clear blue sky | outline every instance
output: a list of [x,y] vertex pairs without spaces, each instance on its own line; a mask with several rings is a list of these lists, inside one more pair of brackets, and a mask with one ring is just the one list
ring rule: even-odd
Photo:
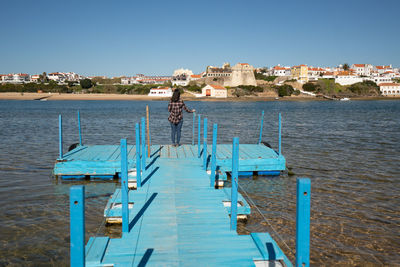
[[59,71],[72,71],[86,75],[100,75],[115,76],[141,73],[149,75],[171,75],[174,69],[183,67],[191,69],[196,73],[204,71],[207,65],[220,65],[224,62],[246,62],[256,67],[264,66],[306,64],[316,66],[335,66],[342,63],[392,64],[400,68],[400,1],[360,1],[356,0],[338,1],[277,1],[259,0],[247,1],[241,0],[165,1],[120,1],[104,0],[60,1],[35,0],[15,1],[3,1],[0,10],[1,33],[0,38],[0,74],[15,72],[37,73]]

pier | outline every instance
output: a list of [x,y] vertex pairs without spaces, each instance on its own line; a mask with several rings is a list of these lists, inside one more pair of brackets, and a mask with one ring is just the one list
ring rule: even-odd
[[[79,141],[79,145],[67,153],[63,154],[62,121],[62,116],[59,117],[59,157],[56,162],[54,167],[53,174],[65,180],[84,179],[111,179],[118,178],[120,171],[120,150],[118,145],[83,145],[80,122],[80,115],[78,111]],[[133,145],[128,145],[128,170],[132,171],[136,171],[136,153],[143,149],[151,151],[151,158],[158,157],[172,159],[182,159],[195,160],[202,158],[205,168],[210,171],[211,167],[210,163],[212,154],[212,144],[209,143],[207,136],[207,118],[202,121],[200,116],[197,117],[198,123],[195,122],[196,116],[193,116],[192,140],[192,144],[185,144],[178,147],[174,147],[170,145],[146,145],[146,139],[139,141],[139,146]],[[239,171],[239,176],[252,176],[253,174],[264,175],[278,175],[286,169],[286,161],[281,152],[281,120],[279,116],[279,126],[278,133],[279,137],[278,152],[262,143],[262,130],[264,113],[262,113],[260,128],[260,136],[258,142],[254,144],[241,144],[239,151],[239,158],[240,162]],[[225,172],[232,172],[232,144],[219,144],[216,147],[216,163],[220,175],[218,176],[221,181],[226,180]],[[145,122],[141,121],[143,131]],[[195,132],[195,126],[197,123],[197,134]],[[197,144],[195,142],[195,135],[197,135]],[[144,131],[141,136],[146,136]]]
[[[128,145],[126,139],[121,139],[119,146],[92,146],[92,151],[82,144],[65,155],[61,154],[56,164],[63,163],[81,153],[80,159],[102,159],[106,157],[101,152],[106,150],[113,151],[107,161],[99,162],[92,168],[114,168],[113,172],[92,174],[121,178],[121,187],[116,190],[106,205],[104,216],[121,221],[122,233],[121,238],[112,238],[101,236],[90,237],[85,245],[85,222],[84,213],[85,199],[84,186],[70,186],[71,266],[294,266],[269,233],[252,233],[248,235],[237,235],[237,215],[250,215],[250,208],[246,201],[238,192],[240,172],[269,171],[264,169],[257,169],[260,165],[247,163],[261,158],[256,158],[257,148],[261,151],[267,147],[261,144],[241,145],[237,136],[230,145],[217,145],[217,125],[213,124],[213,136],[211,145],[207,144],[207,134],[205,130],[202,146],[186,145],[174,149],[169,146],[145,146],[144,123],[136,125],[136,145]],[[310,179],[298,179],[296,239],[296,266],[309,266]],[[231,188],[218,189],[218,181],[221,169],[231,177]],[[135,177],[136,190],[129,189],[129,177]],[[274,155],[277,160],[280,156],[280,150]],[[208,128],[206,118],[204,128]],[[71,172],[63,175],[76,175]],[[88,173],[80,174],[87,178]]]

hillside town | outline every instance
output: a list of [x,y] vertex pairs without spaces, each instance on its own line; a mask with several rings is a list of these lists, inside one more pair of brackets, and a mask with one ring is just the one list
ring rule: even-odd
[[[128,86],[133,85],[150,85],[145,93],[152,97],[171,97],[173,88],[179,87],[188,88],[187,92],[195,97],[228,98],[232,93],[232,88],[257,88],[261,85],[267,85],[276,88],[285,84],[290,84],[298,94],[316,96],[317,92],[307,89],[309,84],[318,84],[318,81],[329,81],[339,87],[351,86],[355,84],[369,82],[379,87],[380,96],[400,97],[400,69],[387,65],[375,66],[371,64],[345,64],[334,67],[317,67],[304,65],[290,66],[279,66],[256,68],[247,63],[238,63],[232,66],[227,62],[220,66],[207,66],[204,72],[196,74],[189,69],[176,69],[171,76],[147,76],[143,74],[127,77],[128,76],[114,77],[98,76],[88,77],[72,72],[56,72],[37,74],[16,73],[8,74],[0,74],[0,81],[1,85],[10,84],[46,84],[50,83],[69,86],[78,85],[83,80],[88,79],[100,83],[106,80],[112,80],[112,85]],[[265,89],[261,89],[253,92],[261,92]],[[195,86],[195,90],[189,90]]]

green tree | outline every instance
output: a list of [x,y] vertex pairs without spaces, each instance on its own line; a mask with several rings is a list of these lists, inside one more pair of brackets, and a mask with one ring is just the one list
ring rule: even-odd
[[343,69],[346,71],[348,71],[350,68],[348,63],[344,63],[343,65]]
[[48,73],[44,72],[40,75],[39,76],[39,80],[43,83],[49,82],[48,81],[48,79],[47,74]]
[[280,97],[289,96],[294,93],[294,89],[291,85],[285,84],[284,85],[277,87],[278,96]]
[[81,87],[84,89],[88,89],[92,87],[93,85],[91,80],[86,78],[86,79],[81,80],[80,83]]
[[319,85],[311,82],[307,82],[309,83],[305,83],[302,87],[305,91],[311,92],[315,92],[318,91],[319,87]]

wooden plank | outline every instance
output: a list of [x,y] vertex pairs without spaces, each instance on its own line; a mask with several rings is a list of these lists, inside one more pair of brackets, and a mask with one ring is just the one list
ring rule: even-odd
[[183,149],[183,145],[178,146],[180,147],[176,147],[177,155],[178,159],[179,158],[185,159],[186,158],[186,154],[185,154]]
[[[221,202],[227,196],[221,191],[210,188],[208,175],[202,168],[201,163],[197,160],[181,159],[170,159],[160,158],[154,163],[159,169],[151,178],[151,183],[147,183],[136,191],[134,197],[135,202],[133,206],[130,219],[136,222],[130,232],[120,238],[110,240],[102,264],[129,265],[137,266],[147,254],[146,266],[174,265],[203,266],[233,266],[242,265],[249,266],[253,264],[253,259],[262,256],[250,236],[240,236],[229,230],[229,216]],[[134,218],[142,213],[144,214],[138,218]]]
[[115,158],[115,154],[118,153],[120,153],[120,148],[119,146],[115,146],[112,150],[111,148],[109,152],[109,158],[108,156],[107,160],[110,161]]
[[242,144],[241,146],[240,144],[240,149],[244,151],[248,156],[249,159],[255,159],[259,157],[259,154],[255,150],[255,146],[257,146],[258,145],[246,144]]
[[193,158],[197,158],[197,146],[189,145],[188,146],[188,147],[191,153]]
[[90,244],[91,245],[86,247],[86,265],[99,265],[103,259],[105,252],[109,242],[109,237],[94,237],[96,238],[91,238]]

